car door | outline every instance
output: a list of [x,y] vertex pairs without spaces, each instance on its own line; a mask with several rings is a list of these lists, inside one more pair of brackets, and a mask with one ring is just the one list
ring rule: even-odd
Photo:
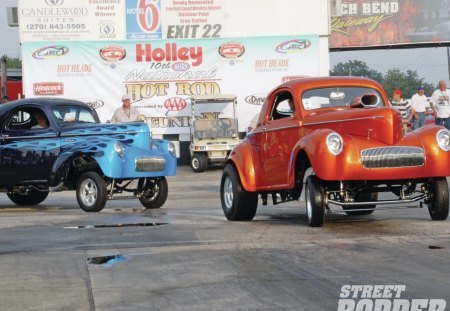
[[[11,110],[5,117],[5,121],[2,127],[1,140],[1,153],[0,153],[2,169],[0,171],[0,177],[3,184],[13,185],[24,184],[42,184],[48,181],[52,166],[58,155],[60,150],[60,145],[57,128],[42,107],[26,105],[17,107]],[[42,113],[46,119],[47,126],[39,126],[36,115]]]
[[257,150],[262,172],[262,184],[267,187],[274,186],[286,186],[288,183],[288,174],[291,162],[290,158],[294,145],[298,142],[300,132],[299,125],[299,120],[300,114],[293,95],[289,90],[281,90],[273,94],[269,99],[269,115],[264,124],[261,128],[259,137],[260,141]]

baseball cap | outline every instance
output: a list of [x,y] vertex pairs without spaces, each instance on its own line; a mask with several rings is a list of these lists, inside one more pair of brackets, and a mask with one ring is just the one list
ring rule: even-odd
[[131,100],[131,96],[127,94],[123,94],[125,95],[122,95],[122,101],[127,100]]
[[394,90],[393,94],[396,95],[400,95],[401,97],[402,93],[400,90],[396,89],[397,90]]
[[423,85],[419,85],[421,86],[418,86],[418,90],[424,90],[424,86]]

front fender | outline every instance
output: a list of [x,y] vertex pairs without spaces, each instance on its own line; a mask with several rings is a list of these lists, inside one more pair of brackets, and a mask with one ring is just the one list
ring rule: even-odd
[[359,160],[358,151],[352,137],[347,135],[341,135],[345,149],[337,156],[331,153],[326,146],[326,138],[328,134],[335,132],[335,131],[328,129],[319,129],[304,137],[297,143],[294,149],[299,154],[302,149],[307,155],[314,173],[322,180],[337,180],[343,178],[342,172],[345,171],[346,173],[345,179],[358,179],[358,171],[346,170],[347,166],[357,164]]
[[230,154],[226,164],[232,163],[235,167],[239,175],[242,186],[246,191],[251,192],[256,192],[256,182],[258,174],[260,174],[259,170],[255,169],[254,155],[251,146],[245,141],[235,147]]

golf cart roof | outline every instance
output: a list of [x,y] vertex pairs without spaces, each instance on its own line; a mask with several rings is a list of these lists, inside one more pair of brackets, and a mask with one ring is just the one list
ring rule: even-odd
[[232,101],[236,100],[237,96],[232,94],[211,94],[209,95],[195,95],[191,96],[191,100],[194,101],[206,102],[217,101]]

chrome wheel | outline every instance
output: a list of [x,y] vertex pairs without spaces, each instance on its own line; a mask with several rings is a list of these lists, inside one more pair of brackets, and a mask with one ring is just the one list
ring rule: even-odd
[[98,192],[97,186],[95,182],[91,179],[86,179],[84,180],[83,180],[80,186],[80,198],[84,204],[88,207],[90,207],[94,205],[97,200]]
[[224,184],[223,193],[223,197],[226,209],[230,209],[232,207],[233,201],[233,184],[231,179],[229,176],[225,179]]
[[308,220],[311,220],[312,216],[312,204],[310,195],[309,190],[307,187],[305,192],[306,200],[306,204]]

